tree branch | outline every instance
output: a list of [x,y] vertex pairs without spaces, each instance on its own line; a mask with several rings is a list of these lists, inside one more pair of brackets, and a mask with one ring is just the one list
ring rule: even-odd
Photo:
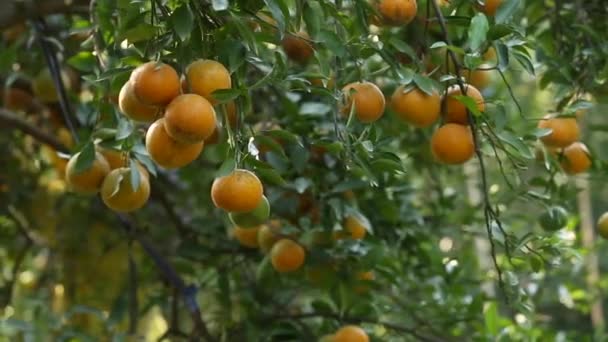
[[69,149],[65,146],[55,137],[28,122],[23,119],[17,114],[3,108],[0,108],[0,123],[3,123],[10,127],[15,128],[31,136],[37,140],[50,146],[60,152],[68,153]]

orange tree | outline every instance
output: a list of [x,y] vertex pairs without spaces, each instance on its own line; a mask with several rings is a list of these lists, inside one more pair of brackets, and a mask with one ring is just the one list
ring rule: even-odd
[[568,179],[605,173],[605,162],[594,157],[597,143],[582,126],[606,93],[605,5],[600,1],[522,2],[518,1],[314,0],[214,1],[194,0],[79,0],[69,3],[51,0],[45,5],[9,1],[0,23],[3,28],[0,68],[2,79],[0,199],[0,253],[2,272],[0,333],[10,338],[33,339],[101,340],[310,341],[435,341],[503,338],[507,340],[591,336],[586,314],[593,296],[580,293],[571,306],[563,293],[584,286],[575,279],[579,247],[576,243],[575,184]]

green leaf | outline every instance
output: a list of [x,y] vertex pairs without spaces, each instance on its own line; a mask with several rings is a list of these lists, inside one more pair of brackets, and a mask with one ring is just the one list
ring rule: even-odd
[[283,0],[264,0],[264,2],[271,12],[273,17],[276,20],[281,36],[286,30],[288,22],[287,21],[289,17],[289,10],[287,6]]
[[232,172],[236,167],[236,162],[232,156],[229,156],[221,165],[219,169],[216,171],[215,176],[217,178],[225,176]]
[[338,36],[334,31],[325,29],[319,32],[318,39],[324,44],[325,44],[330,51],[337,56],[342,58],[346,56],[347,52],[345,46],[346,42]]
[[215,90],[212,94],[213,98],[219,102],[220,104],[229,102],[244,94],[243,90],[241,89],[233,88],[231,89],[221,89]]
[[146,23],[140,23],[140,24],[128,30],[123,34],[122,39],[126,39],[130,43],[134,43],[149,40],[155,37],[157,29],[156,27],[150,24]]
[[468,42],[469,48],[473,51],[478,51],[483,44],[486,40],[487,35],[489,28],[489,24],[486,16],[482,13],[478,12],[471,21],[468,31]]
[[476,101],[472,98],[468,96],[458,95],[452,95],[452,97],[456,99],[463,104],[464,104],[469,111],[476,116],[480,116],[482,114],[481,113],[478,108]]
[[227,10],[229,6],[229,1],[227,0],[212,0],[212,6],[215,11],[220,11]]
[[501,42],[496,42],[494,46],[496,52],[498,63],[498,69],[503,72],[507,70],[509,63],[509,48],[505,44]]
[[134,159],[130,159],[129,168],[130,166],[130,175],[131,187],[134,193],[137,191],[140,185],[140,172],[137,163]]
[[535,75],[535,69],[532,62],[530,57],[527,55],[518,51],[513,51],[513,54],[516,59],[529,74],[534,75]]
[[492,336],[498,336],[499,324],[498,320],[499,320],[497,304],[494,302],[490,302],[485,304],[484,311],[484,316],[486,331],[487,335]]
[[417,58],[416,54],[413,48],[405,42],[404,41],[393,36],[389,39],[388,43],[393,46],[396,50],[402,53],[404,53],[413,60]]
[[526,145],[520,137],[518,137],[507,131],[502,131],[504,132],[497,133],[498,138],[509,145],[519,152],[520,156],[527,159],[533,159],[534,156],[528,145]]
[[192,14],[186,3],[176,9],[171,15],[171,23],[175,31],[181,40],[182,42],[188,40],[193,28],[194,19]]
[[92,141],[88,141],[84,146],[82,150],[78,153],[77,153],[75,165],[74,169],[75,173],[81,173],[87,170],[92,166],[94,161],[95,161],[96,157],[95,145]]
[[67,61],[68,64],[80,71],[91,73],[95,68],[97,61],[95,57],[91,52],[87,51],[82,51],[77,54],[69,58]]
[[270,183],[280,186],[285,186],[287,183],[280,175],[276,170],[268,168],[256,168],[255,173],[259,175],[262,179]]
[[306,2],[305,4],[303,17],[306,24],[307,32],[312,37],[316,37],[322,26],[322,21],[324,18],[323,12],[321,8],[318,3],[314,2]]
[[504,23],[510,19],[513,15],[517,9],[519,5],[519,0],[504,0],[499,6],[495,16],[495,22],[498,24]]
[[432,95],[435,89],[434,86],[433,81],[429,78],[423,75],[419,74],[414,74],[413,77],[414,82],[415,82],[419,89],[420,89],[424,92],[429,95]]

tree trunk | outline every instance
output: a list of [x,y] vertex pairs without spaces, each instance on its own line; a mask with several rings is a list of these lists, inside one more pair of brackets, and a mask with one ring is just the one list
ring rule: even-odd
[[604,319],[602,302],[598,285],[599,285],[600,276],[598,258],[595,248],[595,240],[594,223],[592,209],[590,185],[588,177],[580,177],[576,179],[576,184],[579,190],[577,197],[580,220],[580,226],[582,245],[587,250],[586,265],[587,274],[586,279],[588,290],[591,296],[590,306],[591,308],[591,320],[595,331],[601,331],[604,326]]

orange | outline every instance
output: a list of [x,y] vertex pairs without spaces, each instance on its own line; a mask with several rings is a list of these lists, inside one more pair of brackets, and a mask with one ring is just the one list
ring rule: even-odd
[[359,282],[354,288],[354,292],[361,294],[367,293],[370,289],[369,282],[373,281],[375,279],[375,275],[373,271],[364,271],[366,272],[361,272],[357,273],[356,277]]
[[263,187],[258,177],[250,171],[242,169],[236,169],[229,174],[215,179],[212,185],[211,192],[212,199],[215,206],[230,212],[248,212],[254,210],[262,200],[263,192]]
[[166,108],[164,121],[166,130],[169,135],[177,141],[186,144],[193,144],[198,143],[211,136],[217,125],[215,111],[211,103],[201,96],[194,94],[184,94],[175,98]]
[[436,130],[431,139],[431,147],[433,154],[438,161],[447,164],[461,164],[469,160],[474,154],[475,148],[472,134],[469,127],[462,125],[449,123],[442,126]]
[[381,0],[378,6],[378,10],[382,15],[384,19],[386,24],[395,25],[405,25],[411,22],[415,18],[417,11],[417,0]]
[[[460,88],[458,85],[453,85],[448,88],[447,93],[447,98],[445,104],[446,108],[445,112],[446,116],[445,118],[446,122],[464,125],[468,124],[467,107],[461,102],[454,97],[463,95]],[[477,108],[482,113],[485,109],[485,101],[478,89],[471,85],[465,84],[465,91],[467,96],[473,99],[476,102]]]
[[168,135],[165,128],[164,119],[162,118],[152,124],[147,131],[145,142],[147,150],[152,160],[160,166],[167,169],[180,168],[192,162],[199,156],[202,151],[204,146],[204,142],[193,144],[184,144],[175,140]]
[[333,342],[369,342],[369,338],[366,332],[361,328],[357,326],[352,325],[348,325],[339,329],[334,335]]
[[482,6],[480,5],[477,7],[488,16],[494,16],[502,2],[502,0],[485,0],[485,5]]
[[585,144],[579,142],[575,142],[563,150],[563,157],[562,155],[561,165],[565,172],[569,174],[575,174],[582,173],[588,170],[591,166],[591,161],[590,154]]
[[392,107],[399,118],[411,124],[416,127],[424,128],[429,126],[436,122],[440,115],[441,109],[441,99],[438,93],[434,91],[430,96],[416,87],[406,90],[406,86],[400,86],[394,92],[391,99]]
[[175,69],[169,65],[159,62],[152,61],[141,65],[132,72],[130,79],[132,83],[133,90],[136,96],[142,103],[157,106],[165,106],[180,94],[180,79]]
[[479,69],[472,70],[468,70],[464,72],[464,76],[468,83],[478,89],[482,89],[487,87],[491,83],[492,79],[492,70],[483,70],[491,67],[489,66],[491,65],[483,64],[479,66]]
[[111,170],[113,170],[121,167],[125,167],[126,163],[126,156],[120,151],[104,147],[98,146],[97,151],[103,155],[109,165]]
[[243,246],[251,248],[258,248],[258,233],[261,227],[259,226],[251,228],[242,228],[238,226],[235,226],[232,232],[234,236],[239,242]]
[[159,107],[148,105],[141,102],[135,95],[131,81],[127,81],[123,86],[120,91],[118,99],[118,103],[120,111],[132,120],[144,122],[153,122],[157,117],[159,113]]
[[147,202],[150,196],[150,189],[149,178],[139,170],[140,174],[139,185],[134,192],[131,181],[131,168],[118,168],[110,172],[103,182],[101,190],[101,196],[104,203],[112,210],[123,213],[135,211],[143,207]]
[[281,239],[280,230],[280,222],[277,220],[271,220],[268,225],[262,225],[258,233],[257,240],[258,238],[258,244],[262,252],[266,253],[270,251],[273,246],[277,241]]
[[382,92],[375,84],[368,82],[357,82],[346,85],[342,90],[344,97],[345,105],[341,112],[345,115],[349,115],[351,110],[353,102],[355,106],[355,115],[362,123],[370,123],[376,121],[383,115],[385,108],[385,98]]
[[550,134],[543,137],[541,139],[545,145],[552,147],[567,147],[579,139],[580,131],[578,124],[575,118],[552,118],[548,115],[539,121],[538,126],[540,128],[547,128],[553,130]]
[[231,77],[229,72],[224,65],[216,61],[199,59],[189,65],[186,69],[186,78],[192,93],[202,96],[214,105],[218,102],[213,98],[212,93],[217,90],[231,88]]
[[304,264],[306,253],[302,246],[290,239],[282,239],[275,243],[271,250],[271,262],[275,270],[281,273],[293,272],[299,269]]
[[311,58],[314,54],[314,50],[312,44],[308,41],[310,41],[310,37],[305,31],[301,31],[295,34],[287,33],[283,39],[281,43],[284,50],[289,59],[301,64],[306,64]]
[[495,62],[497,61],[497,57],[495,48],[491,46],[486,51],[482,56],[483,60],[491,62]]
[[108,163],[100,153],[96,153],[95,159],[89,168],[81,172],[77,173],[75,169],[77,159],[80,154],[80,152],[72,156],[68,162],[66,168],[66,181],[70,189],[75,192],[85,194],[94,194],[98,192],[106,175],[111,171]]
[[359,240],[364,238],[367,232],[366,226],[358,219],[354,215],[346,217],[343,225],[346,230],[349,234],[350,238],[354,239]]
[[11,87],[4,91],[3,101],[4,107],[12,111],[21,111],[28,112],[34,109],[35,105],[33,96],[28,92],[21,89],[15,87]]

